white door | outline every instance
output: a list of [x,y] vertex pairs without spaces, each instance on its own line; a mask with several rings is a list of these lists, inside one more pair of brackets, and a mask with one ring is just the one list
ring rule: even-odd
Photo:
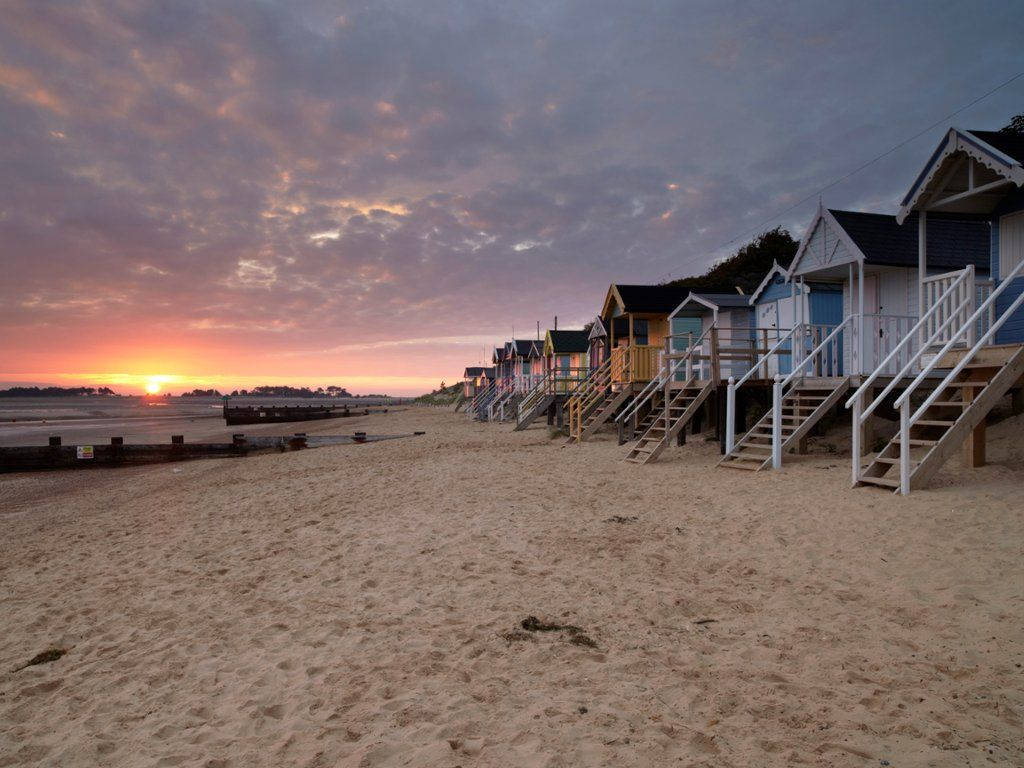
[[1001,280],[1024,260],[1024,211],[1000,217],[999,223],[999,276]]

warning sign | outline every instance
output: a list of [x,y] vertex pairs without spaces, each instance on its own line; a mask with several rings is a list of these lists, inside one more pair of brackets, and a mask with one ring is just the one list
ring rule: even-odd
[[87,446],[77,446],[77,459],[93,459],[94,455],[93,446],[89,445]]

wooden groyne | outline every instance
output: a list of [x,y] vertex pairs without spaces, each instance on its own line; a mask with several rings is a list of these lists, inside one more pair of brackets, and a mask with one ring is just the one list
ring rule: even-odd
[[51,437],[47,446],[0,447],[0,472],[128,466],[209,458],[240,457],[259,452],[281,452],[344,444],[357,444],[422,435],[422,432],[392,435],[368,435],[362,431],[349,435],[322,435],[308,436],[301,432],[290,436],[259,436],[247,437],[243,434],[233,435],[231,442],[186,443],[181,435],[172,436],[170,444],[125,444],[122,437],[113,437],[109,444],[77,445],[63,445],[60,436]]
[[293,422],[369,415],[389,412],[387,408],[366,408],[354,409],[347,405],[326,405],[313,404],[307,405],[223,406],[223,414],[226,424],[230,426],[263,423]]

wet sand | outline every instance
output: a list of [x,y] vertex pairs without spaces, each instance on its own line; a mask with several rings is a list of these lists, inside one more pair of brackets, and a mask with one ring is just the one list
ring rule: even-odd
[[[629,465],[610,433],[580,447],[562,447],[542,426],[519,433],[440,410],[411,407],[400,413],[308,424],[305,431],[329,433],[339,424],[372,432],[428,431],[421,438],[253,457],[124,469],[0,476],[0,616],[0,765],[87,766],[777,766],[1024,765],[1024,575],[1024,466],[1019,417],[990,428],[989,465],[975,471],[952,462],[929,489],[903,499],[877,489],[849,489],[849,462],[818,440],[814,454],[791,459],[783,472],[755,474],[714,468],[716,445],[695,439],[649,467]],[[59,660],[12,671],[51,645],[69,649]],[[521,625],[529,616],[579,630],[530,631]]]

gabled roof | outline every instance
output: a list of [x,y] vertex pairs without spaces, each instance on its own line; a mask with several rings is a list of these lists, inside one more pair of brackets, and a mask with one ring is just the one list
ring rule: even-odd
[[486,367],[482,369],[482,373],[485,378],[491,379],[495,379],[495,373],[496,369],[493,367]]
[[498,363],[503,362],[507,357],[506,347],[496,347],[493,352],[492,357],[492,363]]
[[535,352],[535,345],[539,344],[539,342],[527,339],[525,340],[519,339],[509,343],[513,346],[513,354],[518,357],[526,357],[537,356],[540,354]]
[[1000,132],[951,128],[933,152],[904,197],[896,218],[902,224],[911,211],[934,208],[940,205],[946,210],[955,209],[970,212],[982,212],[991,209],[1012,185],[1024,187],[1024,137]]
[[[820,225],[827,227],[832,237],[833,251],[841,244],[850,255],[845,261],[837,260],[836,265],[846,263],[851,259],[874,265],[915,268],[918,264],[918,240],[917,213],[910,214],[902,226],[893,215],[819,208],[807,229],[787,273],[789,279],[800,272],[798,268],[807,253],[815,233]],[[960,269],[970,264],[983,271],[989,270],[990,230],[987,221],[965,214],[948,214],[930,212],[927,221],[927,261],[929,268]],[[807,273],[818,270],[808,268]]]
[[774,259],[773,265],[762,281],[749,298],[749,304],[753,305],[759,296],[772,282],[774,277],[778,276],[782,276],[785,282],[788,278],[788,271],[779,265],[778,261]]
[[698,310],[702,315],[704,311],[715,311],[740,307],[749,308],[749,297],[738,293],[698,293],[692,292],[671,312],[670,317],[674,317],[686,308]]
[[588,332],[583,330],[547,330],[545,349],[549,346],[554,354],[565,354],[587,352],[589,348]]
[[596,339],[606,338],[608,334],[607,329],[602,321],[601,317],[596,317],[593,323],[589,333],[588,339],[592,341]]
[[689,294],[689,289],[676,286],[659,285],[611,284],[601,314],[602,318],[610,316],[611,299],[615,299],[625,313],[669,314]]
[[484,368],[480,366],[474,366],[470,367],[465,367],[464,378],[474,378],[482,375]]

